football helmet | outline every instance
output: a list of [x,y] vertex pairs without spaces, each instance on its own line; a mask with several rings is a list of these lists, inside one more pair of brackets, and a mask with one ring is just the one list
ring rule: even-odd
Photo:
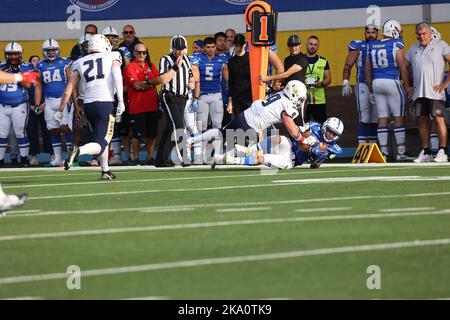
[[294,105],[294,107],[298,109],[302,108],[306,100],[307,95],[307,91],[306,86],[300,81],[296,80],[292,80],[287,83],[287,84],[284,89],[283,92],[291,101]]
[[[343,132],[344,128],[343,122],[339,119],[335,117],[330,117],[332,118],[329,118],[323,123],[321,127],[321,131],[323,139],[327,142],[331,142],[336,141],[339,139]],[[334,134],[330,134],[330,132],[332,133]]]
[[102,33],[104,35],[108,38],[110,42],[112,47],[114,47],[117,43],[119,38],[119,34],[116,29],[111,26],[109,26],[103,30]]
[[[22,46],[19,43],[15,42],[11,42],[6,45],[4,50],[5,56],[5,60],[11,65],[15,65],[21,62],[22,58],[23,50]],[[12,54],[18,54],[18,56],[12,56]]]
[[[57,41],[51,38],[49,38],[44,41],[42,45],[43,55],[46,60],[52,61],[58,58],[60,54],[60,47]],[[54,52],[50,52],[54,50],[57,50]]]
[[402,32],[401,26],[399,22],[395,20],[391,19],[385,22],[382,27],[382,35],[391,38],[400,38],[400,36]]
[[433,27],[431,27],[432,38],[434,39],[441,40],[441,34]]
[[111,51],[111,45],[109,41],[104,34],[94,34],[89,41],[88,46],[88,52],[91,53],[98,53],[107,52]]

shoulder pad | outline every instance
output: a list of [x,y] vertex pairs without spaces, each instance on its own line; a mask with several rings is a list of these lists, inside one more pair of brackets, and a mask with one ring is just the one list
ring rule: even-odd
[[349,43],[348,48],[350,51],[355,50],[360,50],[362,41],[360,40],[353,40]]

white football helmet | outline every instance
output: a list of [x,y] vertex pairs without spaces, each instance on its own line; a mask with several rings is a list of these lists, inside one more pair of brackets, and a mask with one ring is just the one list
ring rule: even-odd
[[432,38],[434,39],[441,40],[441,36],[440,32],[436,31],[438,30],[433,27],[431,27]]
[[307,95],[307,91],[306,87],[301,81],[295,80],[290,80],[286,85],[283,91],[283,92],[291,101],[294,105],[294,107],[298,109],[302,108],[306,100]]
[[[19,43],[15,42],[9,42],[5,47],[4,51],[5,55],[5,59],[8,63],[12,65],[15,64],[20,63],[22,59],[23,49],[21,45]],[[12,58],[12,57],[8,55],[12,53],[18,53],[20,57],[16,58]]]
[[[330,117],[332,118],[329,118],[323,123],[321,127],[321,131],[323,138],[326,142],[331,142],[336,141],[339,139],[343,132],[344,128],[343,122],[339,119],[335,117]],[[335,136],[330,135],[329,131],[331,131],[334,135]]]
[[382,35],[391,38],[399,38],[401,34],[402,31],[400,23],[398,21],[391,19],[392,20],[388,20],[383,24],[382,29]]
[[98,53],[107,52],[111,51],[111,45],[109,41],[104,34],[94,34],[89,41],[88,46],[88,52],[91,53]]
[[84,34],[79,38],[78,43],[80,45],[81,45],[85,42],[87,42],[91,39],[92,35],[90,34]]
[[[54,60],[59,57],[60,53],[60,47],[57,41],[53,39],[49,38],[44,41],[42,45],[43,54],[44,58],[50,61]],[[56,52],[54,53],[47,52],[50,50],[56,50]]]
[[[119,38],[119,34],[116,29],[111,26],[109,26],[103,30],[102,33],[104,35],[110,40],[112,48],[113,47],[117,44]],[[110,37],[113,38],[115,39],[110,39]]]

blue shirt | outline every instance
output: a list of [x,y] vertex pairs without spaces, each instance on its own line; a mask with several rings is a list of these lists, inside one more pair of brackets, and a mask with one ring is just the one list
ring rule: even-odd
[[63,94],[68,80],[65,73],[66,68],[70,67],[71,60],[67,58],[58,58],[52,61],[45,60],[41,61],[37,64],[36,68],[41,74],[42,85],[43,91],[43,96],[46,98],[60,98]]
[[[13,106],[21,104],[28,101],[28,91],[19,83],[15,84],[0,84],[0,103],[6,105],[13,105]],[[18,66],[19,72],[33,71],[34,69],[33,65],[27,62],[21,62]],[[0,69],[8,73],[16,73],[11,66],[8,66],[6,62],[0,62]]]
[[390,79],[399,80],[399,69],[397,65],[396,56],[397,51],[404,48],[404,43],[402,39],[386,38],[388,39],[376,40],[370,42],[367,55],[372,66],[372,75],[373,79]]
[[304,163],[310,163],[314,161],[317,163],[322,163],[328,159],[328,154],[332,153],[334,154],[338,154],[342,153],[342,149],[335,141],[331,142],[326,142],[323,137],[321,133],[321,124],[314,122],[310,122],[310,127],[311,133],[318,141],[327,145],[327,155],[317,159],[311,156],[306,152],[298,148],[297,141],[291,138],[292,150],[295,156],[295,165],[301,165]]
[[200,93],[201,95],[221,92],[222,70],[225,63],[227,63],[227,56],[223,54],[216,55],[210,59],[204,54],[198,54],[199,61],[198,65],[200,73]]
[[368,42],[359,40],[352,40],[348,46],[348,50],[351,51],[359,50],[359,54],[356,62],[356,66],[357,72],[356,79],[358,83],[366,83],[365,74],[365,66],[367,54],[368,44]]

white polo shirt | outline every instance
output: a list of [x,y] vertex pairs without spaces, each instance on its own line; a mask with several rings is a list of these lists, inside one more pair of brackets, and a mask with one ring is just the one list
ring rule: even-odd
[[413,100],[420,98],[427,98],[435,100],[445,100],[445,92],[443,91],[439,93],[433,90],[433,87],[443,82],[443,75],[446,63],[444,56],[450,54],[450,49],[447,43],[441,40],[433,39],[426,48],[422,48],[419,43],[412,45],[405,58],[411,63],[414,81],[413,85],[415,89],[413,95]]

